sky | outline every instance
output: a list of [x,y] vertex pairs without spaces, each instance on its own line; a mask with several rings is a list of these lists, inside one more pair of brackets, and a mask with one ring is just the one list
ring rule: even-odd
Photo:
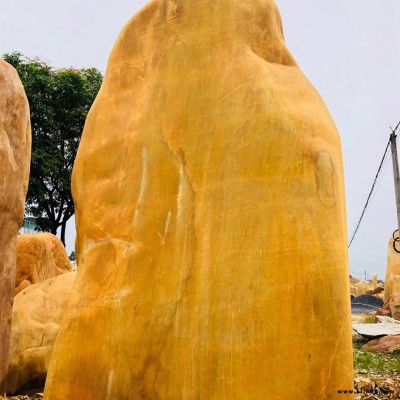
[[[390,134],[390,127],[394,128],[400,119],[400,0],[301,0],[276,0],[282,16],[287,46],[303,71],[325,100],[341,135],[343,149],[349,236],[351,236],[361,214]],[[104,72],[109,54],[116,38],[126,21],[147,2],[134,0],[35,0],[0,0],[0,54],[16,50],[30,57],[36,56],[47,61],[55,67],[96,67]],[[397,225],[392,166],[389,157],[369,207],[349,252],[351,275],[361,278],[366,270],[368,278],[376,271],[379,279],[385,279],[387,242]],[[74,243],[74,224],[70,223],[67,234],[67,252],[73,251]]]

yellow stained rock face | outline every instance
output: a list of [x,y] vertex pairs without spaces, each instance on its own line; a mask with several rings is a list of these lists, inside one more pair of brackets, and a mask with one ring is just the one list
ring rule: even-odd
[[29,109],[27,99],[21,82],[15,69],[0,58],[0,396],[5,390],[5,379],[7,371],[10,344],[9,339],[11,326],[15,271],[15,252],[17,232],[22,223],[29,175],[31,139]]
[[295,63],[284,43],[279,14],[273,1],[225,0],[150,1],[123,29],[112,52],[103,86],[88,117],[73,173],[73,192],[76,206],[78,275],[53,353],[45,393],[46,400],[80,399],[241,400],[338,399],[337,390],[353,387],[349,283],[347,263],[345,207],[341,147],[338,132],[323,101]]
[[13,320],[11,335],[11,349],[7,387],[7,393],[20,392],[29,389],[36,389],[42,392],[53,347],[64,312],[67,306],[72,287],[76,276],[76,272],[69,272],[30,286],[18,294],[14,299]]
[[20,235],[17,239],[16,251],[17,261],[15,287],[15,295],[30,285],[47,280],[63,273],[70,272],[72,267],[63,244],[60,239],[50,233],[40,233],[33,235]]
[[[387,253],[387,266],[385,278],[385,301],[393,294],[400,291],[400,286],[398,282],[397,276],[400,276],[400,254],[395,251],[393,245],[393,237],[391,237],[389,241]],[[396,244],[396,249],[400,250],[400,246],[398,242]]]

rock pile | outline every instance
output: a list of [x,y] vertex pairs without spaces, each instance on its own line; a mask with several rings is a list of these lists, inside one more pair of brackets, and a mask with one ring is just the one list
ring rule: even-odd
[[365,371],[355,371],[354,389],[354,400],[394,400],[400,398],[400,374],[398,371],[393,373],[385,374],[374,373]]
[[358,279],[353,277],[350,274],[350,291],[351,295],[358,296],[363,294],[380,295],[377,297],[384,297],[381,294],[384,290],[383,286],[379,285],[377,282],[377,274],[373,274],[372,278],[372,282],[366,281],[362,281]]
[[7,397],[4,397],[0,396],[0,400],[40,400],[44,398],[43,393],[36,393],[38,394],[30,395],[31,396],[25,395],[19,395]]

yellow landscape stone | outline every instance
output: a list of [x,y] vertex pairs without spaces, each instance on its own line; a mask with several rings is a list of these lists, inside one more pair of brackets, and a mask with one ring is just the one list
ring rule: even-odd
[[15,287],[15,295],[30,285],[41,282],[63,273],[72,271],[72,267],[63,244],[59,238],[50,233],[40,233],[32,235],[21,235],[17,237],[16,253],[17,261]]
[[356,296],[358,296],[358,292],[359,292],[357,284],[358,285],[360,281],[360,280],[356,278],[355,278],[350,275],[350,280],[349,278],[350,284],[350,294]]
[[378,283],[377,280],[378,282],[377,274],[375,273],[373,274],[372,275],[372,285],[373,289],[376,289],[378,287]]
[[31,285],[16,296],[14,300],[13,321],[11,335],[11,348],[9,368],[7,383],[7,393],[23,392],[28,389],[43,390],[45,380],[55,339],[64,313],[67,306],[70,294],[77,272],[66,273],[36,284]]
[[344,184],[340,138],[327,108],[285,47],[279,13],[274,2],[267,0],[158,0],[150,2],[124,26],[110,57],[104,83],[88,117],[73,172],[73,192],[76,209],[78,274],[53,352],[45,392],[46,400],[115,400],[291,400],[338,399],[337,390],[353,387],[351,328]]
[[25,200],[27,190],[29,175],[31,140],[29,109],[28,102],[21,82],[15,69],[0,58],[0,395],[4,395],[9,353],[9,342],[12,314],[12,308],[14,293],[15,265],[15,250],[17,233],[23,221]]
[[[392,294],[396,293],[397,290],[400,291],[400,281],[396,288],[394,288],[394,277],[398,274],[400,278],[400,254],[395,251],[393,247],[393,237],[391,237],[389,241],[387,253],[387,266],[385,278],[385,300],[387,300]],[[396,244],[396,248],[400,251],[400,245],[398,241]]]
[[373,289],[372,284],[369,282],[365,281],[361,281],[355,284],[356,291],[356,295],[359,296],[366,293],[368,291]]

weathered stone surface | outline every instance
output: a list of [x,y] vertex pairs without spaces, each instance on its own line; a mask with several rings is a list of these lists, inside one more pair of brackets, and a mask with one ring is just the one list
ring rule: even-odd
[[352,326],[353,330],[362,336],[367,338],[371,338],[384,336],[389,335],[400,335],[400,322],[397,321],[387,316],[375,316],[379,323],[373,324],[370,323],[364,324],[353,323]]
[[364,350],[371,350],[379,352],[387,353],[391,353],[396,350],[400,349],[400,336],[396,335],[397,336],[389,335],[388,336],[384,336],[377,339],[372,340],[363,345],[362,348]]
[[47,399],[196,399],[203,400],[336,398],[338,388],[352,387],[352,350],[342,160],[339,136],[323,101],[302,73],[285,47],[279,14],[273,1],[223,0],[156,1],[149,3],[122,31],[111,55],[103,86],[88,118],[73,172],[73,191],[76,207],[78,276],[53,354],[45,392]]
[[382,307],[381,307],[376,311],[376,315],[379,316],[386,316],[391,317],[391,313],[388,298],[384,303]]
[[384,316],[391,317],[391,313],[389,309],[385,307],[379,308],[376,312],[376,316]]
[[392,295],[398,293],[400,293],[400,275],[392,275]]
[[17,232],[22,223],[24,212],[24,207],[29,175],[31,135],[30,134],[30,126],[29,107],[23,87],[16,71],[8,64],[0,59],[0,395],[4,393],[9,353],[9,340],[11,325],[13,296],[14,292],[15,264],[15,249]]
[[387,299],[382,307],[378,309],[376,315],[380,315],[389,316],[395,319],[396,320],[400,321],[400,294],[399,292],[394,294]]
[[7,392],[15,393],[30,389],[43,389],[49,363],[55,339],[57,335],[62,317],[66,308],[75,278],[77,272],[70,272],[30,286],[18,294],[14,300],[13,321],[11,337],[11,345],[10,364],[7,385]]
[[30,285],[41,282],[63,273],[72,271],[72,267],[64,247],[60,239],[50,233],[40,233],[33,235],[21,235],[17,237],[16,253],[17,261],[15,287],[15,295]]
[[396,292],[386,300],[387,305],[388,304],[391,315],[391,317],[392,317],[397,320],[400,320],[400,292]]
[[378,295],[384,292],[384,288],[380,286],[376,286],[378,287],[374,288],[373,293],[374,295]]
[[384,303],[383,300],[375,296],[368,294],[364,294],[356,297],[351,300],[351,307],[352,313],[366,313],[375,311],[380,308],[383,307]]
[[[398,275],[400,279],[400,254],[395,251],[393,247],[393,237],[389,241],[387,253],[387,266],[385,278],[385,299],[387,299],[395,292],[393,289],[394,280],[398,280],[394,276]],[[399,286],[400,280],[398,284],[397,283],[395,289],[400,292],[400,284]],[[396,246],[400,247],[398,241]]]

